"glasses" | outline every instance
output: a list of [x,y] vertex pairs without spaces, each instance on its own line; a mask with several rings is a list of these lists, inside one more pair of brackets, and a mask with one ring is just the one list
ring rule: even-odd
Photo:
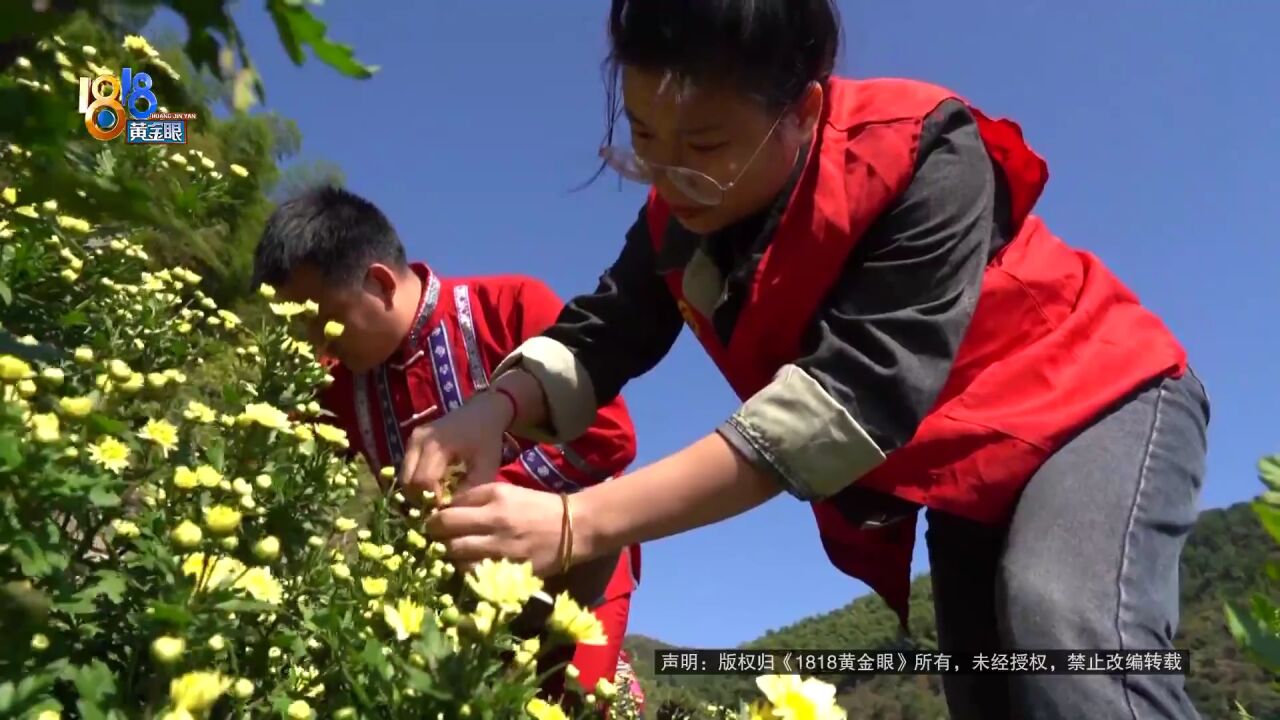
[[732,180],[726,184],[722,184],[709,176],[692,168],[652,163],[643,159],[632,149],[612,145],[601,148],[599,155],[606,164],[628,180],[653,185],[663,172],[675,189],[693,202],[706,206],[716,206],[723,202],[726,193],[737,184],[750,167],[778,126],[785,112],[779,115],[754,152]]

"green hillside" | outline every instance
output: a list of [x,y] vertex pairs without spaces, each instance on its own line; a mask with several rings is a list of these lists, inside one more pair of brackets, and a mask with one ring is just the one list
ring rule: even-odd
[[[1238,599],[1262,587],[1264,561],[1280,556],[1246,503],[1203,512],[1184,552],[1181,590],[1183,611],[1176,645],[1192,652],[1193,675],[1187,679],[1189,689],[1204,720],[1235,719],[1234,705],[1237,700],[1259,720],[1280,718],[1280,695],[1269,685],[1266,673],[1243,658],[1223,621],[1223,599]],[[745,644],[748,648],[852,648],[937,647],[929,576],[915,580],[912,593],[912,638],[900,638],[894,617],[882,601],[873,596],[862,597],[830,613],[810,617]],[[880,676],[871,678],[823,678],[838,685],[843,704],[857,720],[934,720],[947,717],[938,679],[930,676]],[[667,645],[652,638],[631,635],[627,641],[649,697],[650,717],[667,716],[656,711],[664,704],[736,703],[737,698],[753,696],[751,677],[654,677],[652,670],[654,650]]]

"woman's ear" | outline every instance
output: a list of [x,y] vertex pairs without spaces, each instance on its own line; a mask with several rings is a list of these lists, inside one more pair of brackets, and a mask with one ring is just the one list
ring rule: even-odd
[[824,96],[822,85],[816,81],[812,81],[806,88],[797,106],[795,117],[795,131],[801,140],[806,140],[812,136],[820,120],[823,108]]

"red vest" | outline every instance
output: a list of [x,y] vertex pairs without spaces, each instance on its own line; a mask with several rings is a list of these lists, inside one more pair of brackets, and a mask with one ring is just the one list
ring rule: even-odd
[[[1010,120],[991,120],[971,106],[987,150],[1003,172],[1010,192],[1013,239],[988,265],[976,311],[944,389],[908,444],[889,455],[885,463],[856,481],[857,486],[980,522],[1007,523],[1023,487],[1040,465],[1072,436],[1139,387],[1162,376],[1180,377],[1187,364],[1184,350],[1165,327],[1094,255],[1064,245],[1031,211],[1048,179],[1047,164],[1024,142],[1020,128]],[[821,121],[805,167],[777,231],[754,276],[753,286],[727,347],[718,340],[709,321],[682,298],[682,272],[667,273],[668,284],[689,325],[741,399],[747,399],[769,383],[778,369],[799,357],[801,338],[863,233],[911,184],[923,120],[943,101],[962,98],[942,88],[914,81],[891,79],[854,81],[836,78],[829,83]],[[812,503],[823,546],[831,562],[844,573],[863,581],[888,602],[905,627],[916,516],[880,528],[856,527],[845,520],[830,500]],[[651,190],[647,214],[654,245],[663,243],[670,208]]]

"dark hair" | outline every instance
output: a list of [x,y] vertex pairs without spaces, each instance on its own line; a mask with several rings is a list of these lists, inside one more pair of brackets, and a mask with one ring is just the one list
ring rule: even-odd
[[605,62],[607,117],[606,144],[612,143],[615,126],[621,112],[619,82],[622,65],[664,74],[676,82],[709,82],[757,97],[770,109],[779,111],[799,100],[811,82],[825,83],[832,74],[840,43],[840,18],[832,0],[612,0],[609,24],[611,50]]
[[257,288],[261,283],[284,284],[296,268],[302,265],[313,265],[327,282],[339,285],[358,283],[371,263],[381,263],[400,270],[407,266],[405,249],[389,220],[374,204],[344,189],[325,186],[310,190],[279,205],[270,216],[256,249],[251,288]]

